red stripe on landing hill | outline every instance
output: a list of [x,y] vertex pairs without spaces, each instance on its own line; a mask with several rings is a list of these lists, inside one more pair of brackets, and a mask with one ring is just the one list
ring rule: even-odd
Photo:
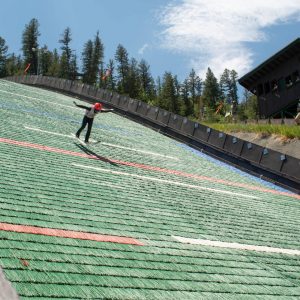
[[[288,193],[289,192],[282,192],[270,189],[259,187],[252,185],[241,183],[224,180],[200,175],[196,175],[180,171],[168,169],[152,166],[131,162],[122,161],[110,159],[105,159],[117,164],[129,166],[142,169],[170,174],[185,177],[207,181],[214,183],[218,183],[230,186],[240,187],[245,188],[251,190],[286,196],[300,200],[300,195]],[[75,152],[57,148],[50,147],[42,145],[8,139],[4,138],[0,138],[0,142],[29,148],[51,152],[63,154],[92,159],[101,160],[100,156],[91,155],[82,153]]]
[[229,181],[221,179],[199,175],[192,174],[183,172],[181,171],[166,169],[158,167],[149,166],[141,164],[129,162],[123,162],[115,160],[112,161],[123,165],[131,166],[143,169],[161,172],[180,176],[185,177],[207,181],[215,183],[220,183],[225,185],[245,188],[251,190],[259,191],[261,192],[265,192],[278,195],[282,195],[298,199],[300,200],[300,195],[290,193],[286,192],[282,192],[261,187],[254,186],[247,184]]
[[75,156],[86,158],[94,158],[87,154],[75,152],[62,149],[55,148],[37,144],[30,143],[22,141],[18,141],[4,138],[0,138],[0,142],[24,147],[31,148],[39,150],[43,150],[45,151],[58,153]]
[[106,235],[84,232],[73,231],[39,227],[23,225],[18,225],[6,223],[0,223],[0,231],[9,231],[23,233],[41,235],[60,237],[67,238],[86,240],[90,240],[100,242],[108,242],[124,244],[129,244],[134,245],[143,246],[144,244],[137,240],[132,238]]

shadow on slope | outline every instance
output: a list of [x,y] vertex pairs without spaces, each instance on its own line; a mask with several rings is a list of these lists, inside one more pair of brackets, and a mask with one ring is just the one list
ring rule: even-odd
[[87,154],[95,157],[100,160],[104,162],[109,163],[115,166],[118,166],[118,164],[113,161],[109,159],[99,155],[93,151],[82,145],[74,142],[75,145],[81,150]]

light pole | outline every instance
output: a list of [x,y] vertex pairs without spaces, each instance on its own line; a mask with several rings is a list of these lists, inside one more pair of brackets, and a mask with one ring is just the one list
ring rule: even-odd
[[37,74],[35,75],[39,75],[39,55],[40,49],[38,48],[33,47],[32,50],[32,51],[37,53],[37,73],[36,71]]

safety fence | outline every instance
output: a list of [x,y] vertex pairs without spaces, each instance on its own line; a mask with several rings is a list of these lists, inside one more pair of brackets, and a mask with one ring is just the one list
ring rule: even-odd
[[117,113],[159,131],[161,133],[169,136],[194,148],[214,156],[250,173],[285,187],[299,194],[300,194],[300,159],[257,145],[211,128],[160,108],[152,106],[144,102],[107,90],[88,85],[77,81],[72,81],[53,77],[28,75],[26,76],[17,76],[7,77],[6,79],[14,82],[41,87],[77,97],[88,102],[93,103],[100,100],[105,106],[114,108]]

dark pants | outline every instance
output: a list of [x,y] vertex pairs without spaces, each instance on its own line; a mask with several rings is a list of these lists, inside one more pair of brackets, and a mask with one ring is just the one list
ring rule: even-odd
[[88,123],[88,127],[85,138],[85,142],[88,142],[92,127],[93,122],[93,118],[89,118],[86,116],[85,115],[82,122],[82,126],[79,129],[76,134],[77,137],[79,137],[81,132],[86,126]]

